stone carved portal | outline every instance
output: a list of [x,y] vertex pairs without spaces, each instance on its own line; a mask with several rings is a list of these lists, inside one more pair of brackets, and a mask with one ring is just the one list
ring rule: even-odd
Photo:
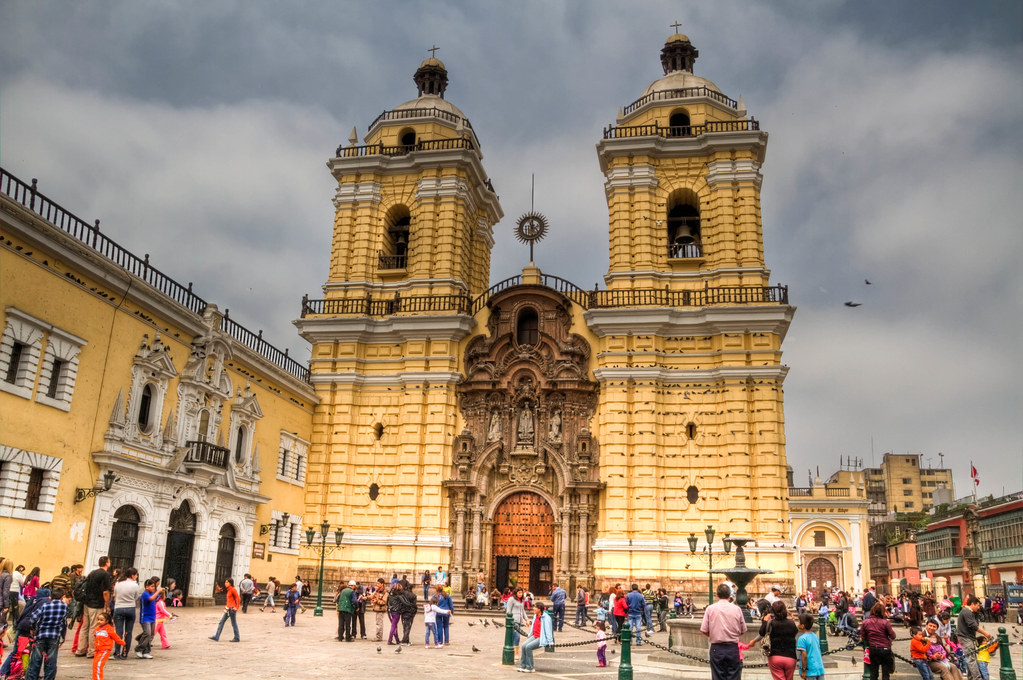
[[[455,440],[452,476],[446,483],[452,510],[452,586],[464,593],[482,571],[490,588],[514,569],[518,580],[538,581],[537,585],[556,579],[566,590],[578,584],[593,585],[593,559],[590,545],[596,524],[600,490],[597,446],[589,427],[597,405],[598,384],[588,378],[589,345],[581,336],[571,333],[571,302],[554,290],[540,286],[523,285],[502,292],[489,299],[488,334],[470,339],[465,352],[465,377],[456,388],[465,428]],[[506,509],[528,497],[550,508],[554,539],[519,551],[514,537],[520,518]]]

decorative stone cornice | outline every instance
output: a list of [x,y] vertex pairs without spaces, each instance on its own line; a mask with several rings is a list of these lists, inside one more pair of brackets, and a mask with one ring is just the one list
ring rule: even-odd
[[400,343],[411,340],[441,339],[458,342],[469,334],[475,325],[475,320],[470,316],[462,314],[448,315],[395,316],[378,319],[363,317],[303,318],[293,321],[302,337],[311,343],[343,341],[366,343]]
[[789,305],[740,305],[690,309],[674,308],[641,308],[631,307],[590,309],[584,312],[583,316],[589,328],[599,337],[619,335],[652,335],[665,337],[730,333],[755,332],[778,334],[783,341],[796,308]]
[[697,156],[710,156],[720,151],[749,150],[753,151],[757,162],[761,165],[765,160],[768,135],[767,131],[752,131],[718,132],[691,137],[671,137],[649,136],[603,139],[596,145],[601,171],[607,176],[612,158],[618,158],[631,155],[651,157],[655,159],[692,157]]
[[359,182],[357,183],[349,183],[339,184],[333,200],[333,204],[336,210],[343,204],[378,203],[381,201],[381,184],[377,182]]
[[659,180],[653,166],[648,164],[637,164],[625,166],[617,166],[605,172],[605,193],[609,197],[616,191],[642,188],[653,189],[657,187]]
[[630,367],[598,368],[593,371],[594,377],[600,382],[604,382],[630,380],[669,383],[679,383],[715,381],[737,381],[749,378],[763,380],[784,380],[790,367],[782,365],[769,365],[767,366],[720,366],[703,369],[672,369],[656,367]]
[[462,374],[455,371],[405,371],[398,373],[374,374],[366,374],[354,372],[322,372],[318,371],[311,376],[311,382],[315,385],[328,385],[370,387],[402,387],[422,383],[427,383],[431,385],[455,385],[463,378]]
[[761,164],[749,159],[716,160],[707,164],[708,172],[706,176],[706,182],[713,189],[720,187],[726,188],[734,183],[752,183],[757,189],[761,188],[763,177],[760,171]]

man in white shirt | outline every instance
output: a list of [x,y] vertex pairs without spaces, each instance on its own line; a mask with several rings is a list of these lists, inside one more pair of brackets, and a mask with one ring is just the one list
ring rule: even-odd
[[772,606],[774,602],[780,600],[781,591],[780,586],[776,585],[771,586],[771,591],[765,598]]

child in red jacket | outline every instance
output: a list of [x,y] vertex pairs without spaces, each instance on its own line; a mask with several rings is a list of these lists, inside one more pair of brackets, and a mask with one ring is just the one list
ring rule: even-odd
[[116,632],[111,623],[111,613],[102,610],[97,616],[97,626],[94,632],[95,638],[95,650],[92,680],[103,680],[104,668],[112,652],[115,643],[122,645],[127,644]]

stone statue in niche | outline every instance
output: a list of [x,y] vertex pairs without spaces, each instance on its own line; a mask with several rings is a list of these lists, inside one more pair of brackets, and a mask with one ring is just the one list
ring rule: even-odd
[[532,448],[534,444],[534,420],[532,412],[527,403],[522,408],[519,414],[518,423],[517,443],[520,448]]
[[549,429],[549,437],[551,441],[560,441],[561,437],[561,431],[562,419],[560,410],[555,410],[552,414]]
[[487,436],[487,442],[498,441],[501,437],[501,426],[499,414],[495,411],[491,416],[489,428]]

